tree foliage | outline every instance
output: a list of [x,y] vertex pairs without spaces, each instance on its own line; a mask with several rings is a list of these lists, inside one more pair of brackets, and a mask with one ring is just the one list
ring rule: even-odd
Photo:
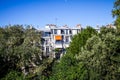
[[84,46],[88,38],[89,38],[94,35],[97,35],[97,31],[91,27],[89,26],[87,26],[87,28],[83,30],[77,35],[74,36],[71,43],[70,42],[70,47],[68,49],[68,54],[69,52],[73,54],[78,54],[78,53],[81,49],[82,46]]
[[[35,75],[38,73],[44,71],[44,70],[47,66],[50,59],[43,60],[45,59],[42,58],[41,47],[41,36],[40,32],[39,32],[34,28],[30,28],[32,27],[28,25],[28,27],[26,28],[22,28],[25,26],[21,25],[9,25],[3,28],[0,28],[0,66],[0,78],[4,77],[6,77],[2,79],[17,79],[12,77],[17,77],[19,76],[19,73],[22,74],[29,79],[33,78],[39,75]],[[22,79],[24,77],[18,77],[20,78]],[[40,77],[42,75],[41,73]],[[11,78],[10,77],[11,75]]]
[[[71,49],[71,53],[70,51],[67,51],[67,52],[60,61],[61,62],[56,63],[56,64],[53,68],[53,73],[50,79],[53,80],[117,80],[119,79],[120,71],[120,46],[119,48],[120,42],[120,34],[118,30],[112,28],[108,28],[102,27],[100,31],[101,32],[96,35],[90,35],[92,36],[88,38],[84,38],[89,36],[87,36],[85,35],[89,32],[85,32],[82,32],[74,37],[73,40],[78,40],[74,38],[77,38],[75,37],[81,34],[84,39],[86,39],[84,45],[80,43],[77,43],[78,41],[76,42],[77,44],[78,45],[80,44],[81,46],[79,47],[73,48],[80,51],[76,52],[72,51],[73,46],[71,46],[72,43],[74,42],[75,45],[75,42],[73,41],[71,42],[70,46],[68,50]],[[76,49],[76,48],[80,48],[81,49]],[[79,36],[80,38],[82,37],[80,36]],[[84,33],[84,37],[83,34],[83,33]],[[85,29],[84,31],[86,31]]]
[[112,11],[113,17],[116,17],[115,24],[119,30],[120,28],[120,0],[116,0],[114,4],[114,9]]
[[60,63],[56,63],[58,64],[54,67],[53,68],[53,74],[52,78],[54,78],[56,80],[79,80],[79,79],[81,80],[88,79],[87,75],[87,71],[85,66],[82,62],[78,64],[79,61],[77,60],[75,56],[81,51],[81,47],[83,47],[86,43],[87,39],[88,39],[94,35],[97,35],[97,33],[93,28],[89,27],[88,27],[82,31],[77,35],[74,36],[71,43],[70,42],[70,46],[67,50],[67,52],[60,61]]
[[116,30],[111,30],[111,32],[108,28],[107,31],[109,31],[105,34],[101,33],[99,34],[103,36],[93,36],[92,38],[88,39],[86,44],[84,48],[82,48],[82,50],[76,57],[79,61],[85,63],[85,64],[87,67],[89,79],[92,80],[96,79],[98,80],[102,79],[103,80],[118,80],[119,78],[120,73],[119,71],[120,65],[119,60],[120,62],[119,56],[120,58],[120,50],[119,52],[120,48],[119,46],[120,44],[120,36],[117,35],[117,33],[111,33],[115,31]]

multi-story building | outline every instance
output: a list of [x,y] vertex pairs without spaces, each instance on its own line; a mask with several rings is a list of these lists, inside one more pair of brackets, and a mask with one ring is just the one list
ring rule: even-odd
[[68,46],[69,48],[69,45],[73,36],[74,35],[78,34],[82,29],[80,24],[73,28],[69,28],[67,25],[60,27],[57,26],[52,24],[49,24],[45,26],[45,30],[40,31],[42,32],[42,39],[43,43],[42,41],[42,47],[43,53],[45,56],[49,56],[51,52],[54,53],[53,51],[56,49],[60,49],[61,50],[61,54]]

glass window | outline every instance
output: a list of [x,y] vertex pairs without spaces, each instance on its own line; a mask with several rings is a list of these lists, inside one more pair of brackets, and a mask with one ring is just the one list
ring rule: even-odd
[[51,33],[49,32],[45,32],[44,36],[45,34],[45,37],[49,37]]
[[57,34],[57,29],[54,29],[54,34]]
[[69,43],[69,36],[66,36],[65,38],[65,42],[68,43]]
[[66,31],[66,34],[68,34],[68,28]]
[[61,30],[61,34],[65,34],[64,30]]
[[64,40],[64,35],[62,35],[62,40]]
[[47,45],[48,44],[48,40],[45,40],[45,44]]
[[49,47],[46,48],[46,53],[49,53]]
[[56,39],[55,44],[62,44],[62,40],[57,40]]
[[53,29],[51,29],[51,34],[53,34]]
[[72,30],[69,30],[69,34],[72,34]]
[[73,37],[72,38],[72,34],[70,37],[71,41]]
[[81,30],[77,29],[77,33],[81,32],[79,31]]

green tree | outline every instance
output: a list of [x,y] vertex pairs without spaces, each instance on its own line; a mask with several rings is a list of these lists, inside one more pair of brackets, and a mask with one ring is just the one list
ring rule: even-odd
[[78,54],[81,49],[81,47],[85,45],[88,38],[92,37],[93,35],[97,35],[97,31],[91,27],[89,26],[87,26],[87,28],[83,30],[78,34],[73,37],[72,42],[71,42],[69,47],[67,51],[68,51],[69,54],[69,52],[73,54]]
[[120,72],[119,68],[120,70],[120,65],[119,60],[120,62],[120,56],[119,52],[120,54],[119,48],[120,50],[119,44],[120,46],[120,36],[116,34],[118,33],[116,32],[117,33],[112,33],[117,30],[111,30],[107,28],[102,32],[104,32],[108,31],[106,32],[108,33],[104,34],[101,32],[99,36],[93,36],[92,38],[88,39],[85,46],[84,46],[78,56],[77,54],[76,57],[79,61],[81,64],[81,62],[85,64],[87,71],[88,69],[88,79],[91,80],[101,80],[99,79],[106,80],[118,80],[119,78]]
[[33,68],[37,66],[38,64],[39,66],[42,61],[42,56],[41,51],[40,47],[41,49],[40,44],[41,43],[40,40],[41,42],[40,36],[41,36],[39,32],[35,32],[37,31],[34,29],[27,29],[26,31],[25,29],[25,34],[23,35],[24,39],[23,45],[22,43],[21,46],[20,46],[16,48],[16,52],[19,56],[19,60],[20,59],[17,65],[17,67],[18,67],[22,70],[23,70],[24,73],[29,72],[33,72],[34,74],[34,71],[29,71],[33,69],[30,68]]
[[27,80],[29,79],[25,78],[24,74],[21,73],[16,71],[10,71],[5,77],[0,80]]
[[85,66],[82,62],[78,64],[79,61],[74,57],[78,54],[79,54],[80,50],[81,52],[81,47],[83,47],[86,43],[87,39],[88,39],[94,35],[97,35],[97,33],[93,28],[89,27],[88,27],[82,31],[77,35],[74,36],[71,43],[70,42],[70,46],[67,50],[67,53],[62,57],[59,63],[57,63],[57,65],[53,67],[53,75],[51,79],[58,80],[80,80],[78,79],[82,80],[86,80],[88,79],[87,74],[87,70]]
[[23,72],[24,74],[28,74],[28,75],[30,74],[35,75],[36,73],[36,67],[40,66],[42,68],[40,65],[42,65],[43,60],[42,57],[40,43],[41,45],[41,36],[40,32],[37,32],[36,29],[30,27],[28,26],[25,30],[22,25],[9,25],[4,28],[0,28],[0,66],[1,64],[0,69],[0,78],[1,78],[8,74],[12,70],[16,71],[17,72]]
[[52,61],[53,61],[51,58],[43,57],[41,50],[41,32],[36,30],[33,26],[28,25],[27,27],[23,28],[25,26],[21,25],[9,25],[2,28],[0,28],[0,66],[0,79],[7,80],[16,80],[16,78],[20,80],[24,80],[27,79],[31,80],[32,79],[37,80],[41,79],[40,80],[48,79],[49,74],[50,76],[51,71],[50,69],[52,65]]
[[114,9],[112,11],[113,17],[116,17],[115,24],[119,30],[120,28],[120,0],[116,0],[114,4]]
[[0,65],[1,65],[0,72],[1,76],[2,76],[8,72],[10,68],[11,69],[17,69],[14,67],[16,67],[15,63],[17,63],[18,59],[16,56],[14,52],[15,52],[15,47],[20,45],[22,42],[22,38],[21,37],[23,33],[23,29],[22,26],[14,25],[12,26],[8,26],[4,28],[1,28],[0,31],[1,29],[0,34],[0,38],[1,36],[0,41],[1,46],[0,49],[0,58],[1,56]]

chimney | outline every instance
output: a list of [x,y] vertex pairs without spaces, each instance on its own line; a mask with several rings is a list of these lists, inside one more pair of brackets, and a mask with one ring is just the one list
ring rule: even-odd
[[81,24],[77,24],[76,26],[77,28],[81,28]]

